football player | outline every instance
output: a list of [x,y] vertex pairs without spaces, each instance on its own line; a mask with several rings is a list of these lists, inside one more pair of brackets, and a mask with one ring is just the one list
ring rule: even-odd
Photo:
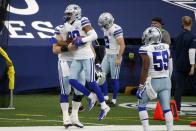
[[173,116],[170,108],[171,86],[171,81],[169,75],[169,71],[168,67],[170,63],[169,62],[170,53],[169,49],[169,45],[161,42],[162,35],[160,30],[158,28],[154,27],[149,27],[143,32],[143,36],[142,39],[145,44],[146,45],[140,47],[139,52],[141,56],[142,60],[142,65],[139,88],[136,93],[136,95],[138,99],[138,107],[139,115],[144,131],[149,131],[149,127],[148,114],[146,108],[146,104],[147,104],[149,100],[155,99],[157,96],[160,101],[162,109],[164,113],[165,119],[166,121],[167,131],[172,131],[173,125]]
[[[101,64],[103,72],[107,75],[109,72],[111,75],[112,85],[113,89],[113,93],[112,100],[110,104],[111,106],[115,106],[119,90],[119,76],[121,63],[123,54],[125,49],[125,45],[122,28],[118,25],[114,23],[114,19],[112,15],[110,13],[106,12],[101,14],[98,20],[98,23],[102,30],[103,30],[104,34],[105,45],[106,53],[103,59]],[[102,89],[104,94],[104,98],[107,102],[109,100],[108,91],[107,82],[106,80],[102,86]]]
[[[79,121],[78,115],[78,111],[81,104],[81,102],[83,95],[82,93],[75,89],[74,90],[73,98],[72,103],[72,112],[70,116],[68,111],[69,109],[69,97],[71,90],[71,85],[69,84],[70,68],[71,64],[73,60],[73,53],[72,53],[76,48],[71,42],[67,35],[68,33],[71,29],[72,28],[70,24],[68,23],[63,24],[65,25],[60,25],[55,28],[54,38],[53,36],[50,40],[50,41],[53,45],[53,53],[58,54],[58,71],[60,84],[61,90],[60,100],[60,104],[63,115],[63,123],[65,127],[66,128],[67,128],[72,125],[74,125],[80,128],[83,128],[84,125]],[[85,85],[85,75],[83,71],[79,74],[78,80],[83,84],[81,85]]]
[[[101,111],[98,117],[98,120],[102,120],[107,114],[109,112],[110,108],[105,102],[101,90],[96,83],[95,78],[95,73],[94,58],[95,56],[91,47],[93,41],[97,39],[97,34],[94,29],[93,29],[89,20],[87,17],[82,17],[81,14],[81,9],[78,5],[72,4],[68,5],[64,13],[65,13],[65,21],[71,25],[72,25],[72,29],[68,34],[69,36],[73,38],[73,43],[76,47],[77,45],[77,50],[75,50],[73,54],[74,56],[74,60],[71,65],[70,70],[70,78],[69,83],[75,88],[80,91],[86,96],[89,98],[89,109],[90,111],[93,107],[98,97],[101,107]],[[87,83],[93,90],[95,94],[91,92],[86,88],[78,81],[78,77],[82,70],[84,70]]]

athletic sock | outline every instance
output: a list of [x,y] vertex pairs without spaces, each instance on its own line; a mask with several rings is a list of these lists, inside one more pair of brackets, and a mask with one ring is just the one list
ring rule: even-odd
[[167,128],[167,131],[173,131],[173,116],[171,111],[169,111],[164,114]]
[[111,98],[116,99],[117,99],[117,98],[119,91],[119,79],[112,79],[113,91],[113,97]]
[[144,111],[139,111],[139,114],[140,120],[142,124],[144,131],[149,131],[149,125],[148,114],[146,110],[142,110]]
[[108,87],[107,82],[106,80],[102,86],[101,84],[101,88],[104,96],[108,96]]

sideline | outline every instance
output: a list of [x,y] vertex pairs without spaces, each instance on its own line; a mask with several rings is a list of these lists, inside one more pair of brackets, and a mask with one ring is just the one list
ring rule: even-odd
[[[119,125],[120,126],[114,125],[111,125],[107,126],[85,126],[85,127],[81,129],[81,128],[74,127],[74,126],[67,129],[66,130],[69,131],[143,131],[142,128],[142,126],[136,125],[125,126]],[[60,126],[33,126],[29,127],[0,127],[0,130],[3,131],[65,131],[65,129],[64,127]],[[196,129],[196,127],[191,127],[188,125],[175,125],[174,127],[174,131],[195,131]],[[153,131],[165,131],[167,127],[159,125],[157,126],[150,126],[150,130]]]

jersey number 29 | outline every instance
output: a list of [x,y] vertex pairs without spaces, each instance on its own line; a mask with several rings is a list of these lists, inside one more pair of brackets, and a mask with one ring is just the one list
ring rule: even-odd
[[73,30],[72,32],[68,32],[68,38],[69,38],[73,39],[80,36],[80,34],[78,30]]

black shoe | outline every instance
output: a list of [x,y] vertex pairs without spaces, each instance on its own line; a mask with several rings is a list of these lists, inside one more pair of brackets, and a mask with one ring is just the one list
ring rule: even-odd
[[81,112],[85,111],[85,110],[84,106],[80,106],[79,108],[79,112]]
[[109,105],[110,105],[111,101],[109,100],[105,100],[106,104]]
[[110,102],[109,106],[112,107],[117,107],[115,106],[117,105],[112,102]]
[[62,125],[66,128],[64,129],[68,129],[71,125],[72,126],[71,122],[70,124],[66,124]]
[[106,100],[106,104],[110,107],[115,107],[116,106],[112,101],[108,100]]

